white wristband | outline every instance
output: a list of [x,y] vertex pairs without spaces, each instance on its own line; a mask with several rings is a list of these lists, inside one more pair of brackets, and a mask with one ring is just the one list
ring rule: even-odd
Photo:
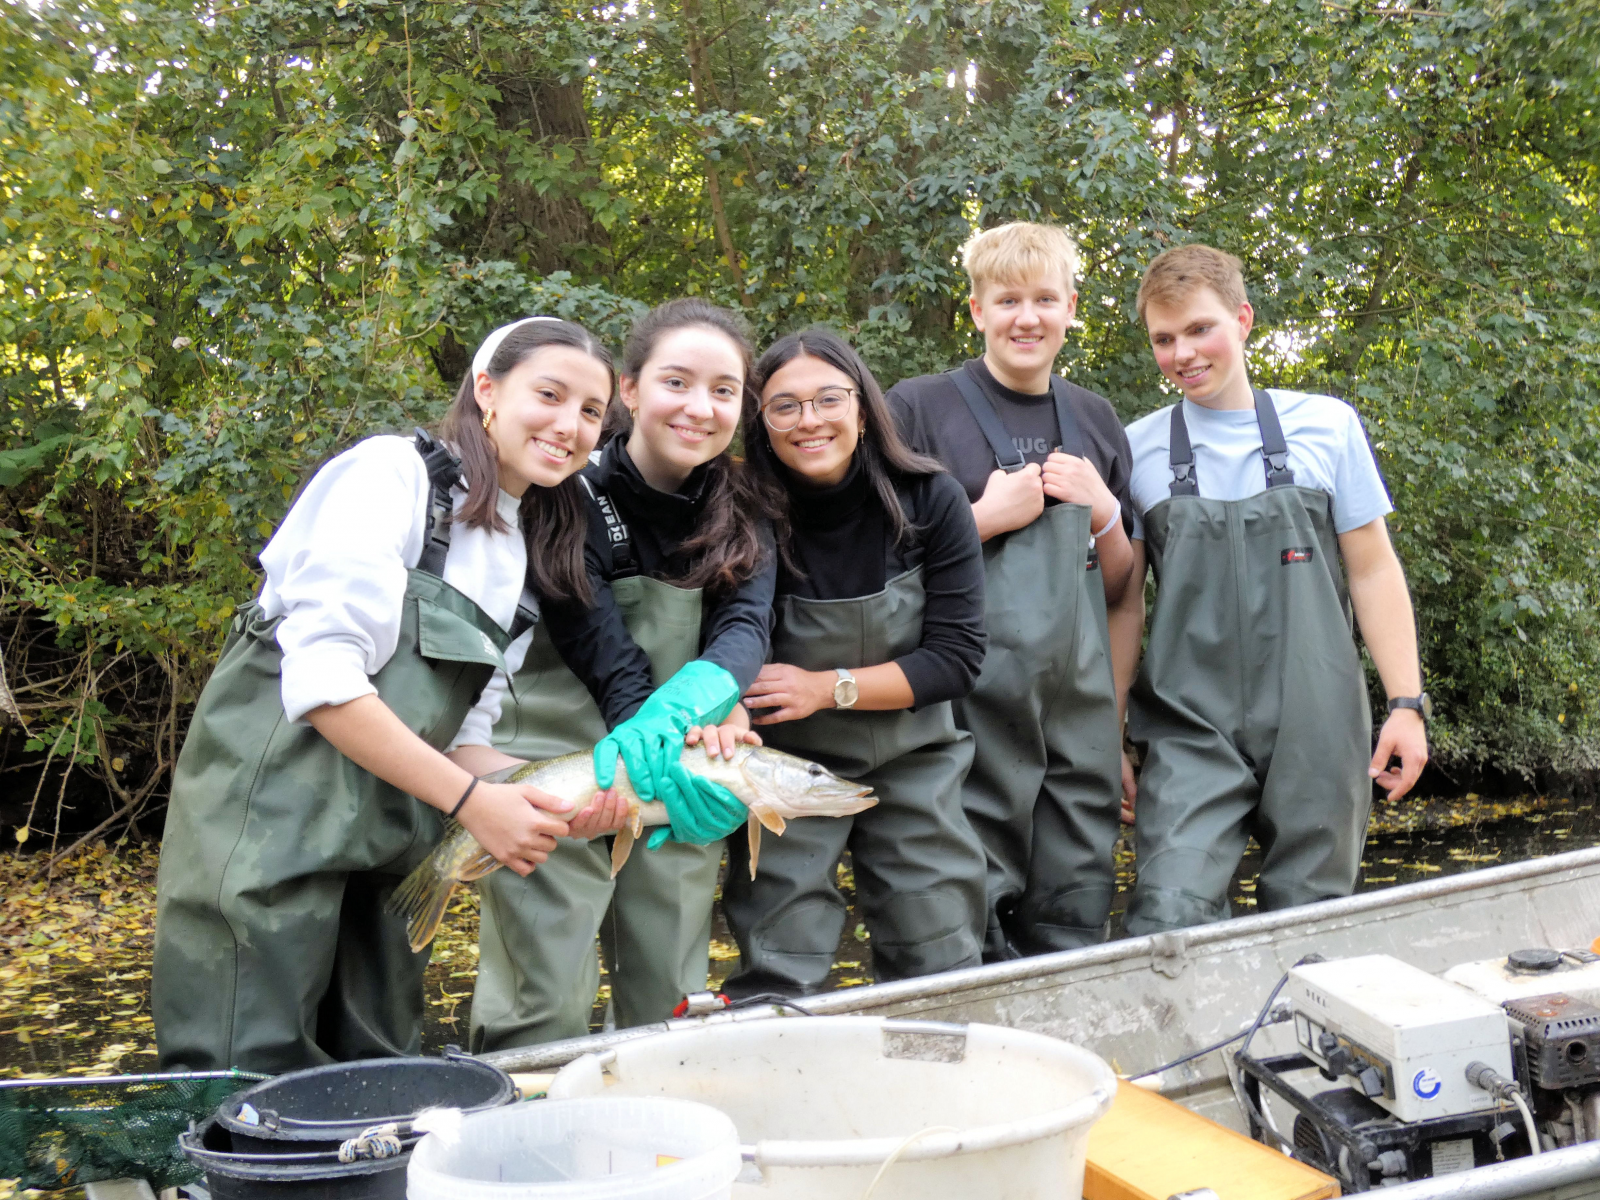
[[1120,499],[1115,502],[1115,508],[1112,516],[1106,523],[1103,528],[1098,531],[1093,532],[1091,536],[1096,540],[1106,536],[1121,518],[1121,508]]

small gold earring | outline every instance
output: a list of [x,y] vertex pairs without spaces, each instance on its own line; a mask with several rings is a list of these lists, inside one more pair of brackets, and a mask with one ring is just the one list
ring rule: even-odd
[[487,432],[489,428],[495,412],[491,406],[483,415],[481,420],[482,428]]

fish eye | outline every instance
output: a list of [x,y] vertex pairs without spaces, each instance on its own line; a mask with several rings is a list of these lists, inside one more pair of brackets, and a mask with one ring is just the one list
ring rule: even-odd
[[826,769],[819,764],[813,762],[808,765],[808,774],[813,778],[822,776],[826,774]]

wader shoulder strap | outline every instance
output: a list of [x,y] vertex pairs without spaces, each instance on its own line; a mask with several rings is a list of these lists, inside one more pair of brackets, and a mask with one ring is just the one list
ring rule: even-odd
[[991,447],[999,467],[1009,473],[1021,470],[1027,463],[1008,433],[989,399],[964,365],[947,373],[960,393]]
[[538,623],[541,615],[540,602],[531,588],[524,586],[509,632],[509,641],[514,641],[529,629]]
[[1067,382],[1058,376],[1051,375],[1051,389],[1058,420],[1058,448],[1067,454],[1083,458],[1084,444],[1078,422],[1070,404]]
[[610,569],[607,573],[607,580],[636,576],[640,574],[640,568],[627,525],[621,518],[609,496],[595,485],[586,475],[581,474],[577,477],[600,512],[606,527],[611,560]]
[[450,529],[453,507],[450,490],[460,480],[460,463],[443,444],[419,427],[415,432],[415,447],[423,459],[430,484],[430,494],[424,529],[423,548],[417,565],[418,569],[442,578],[451,538]]
[[1172,407],[1169,442],[1169,463],[1173,476],[1168,493],[1172,496],[1198,496],[1198,490],[1194,455],[1183,413],[1183,403],[1181,399]]
[[1287,465],[1288,450],[1275,407],[1268,393],[1261,389],[1254,389],[1253,393],[1258,423],[1262,439],[1262,452],[1268,488],[1292,485],[1296,479],[1294,473]]

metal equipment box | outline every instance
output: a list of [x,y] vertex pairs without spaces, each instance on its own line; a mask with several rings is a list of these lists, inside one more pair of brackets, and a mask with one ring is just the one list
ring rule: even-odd
[[1376,955],[1292,967],[1287,988],[1295,1014],[1296,1037],[1302,1051],[1331,1077],[1351,1076],[1360,1092],[1401,1120],[1416,1121],[1494,1109],[1501,1103],[1491,1094],[1467,1083],[1466,1067],[1476,1060],[1487,1064],[1507,1080],[1513,1077],[1510,1031],[1505,1013],[1497,1004],[1390,956]]

